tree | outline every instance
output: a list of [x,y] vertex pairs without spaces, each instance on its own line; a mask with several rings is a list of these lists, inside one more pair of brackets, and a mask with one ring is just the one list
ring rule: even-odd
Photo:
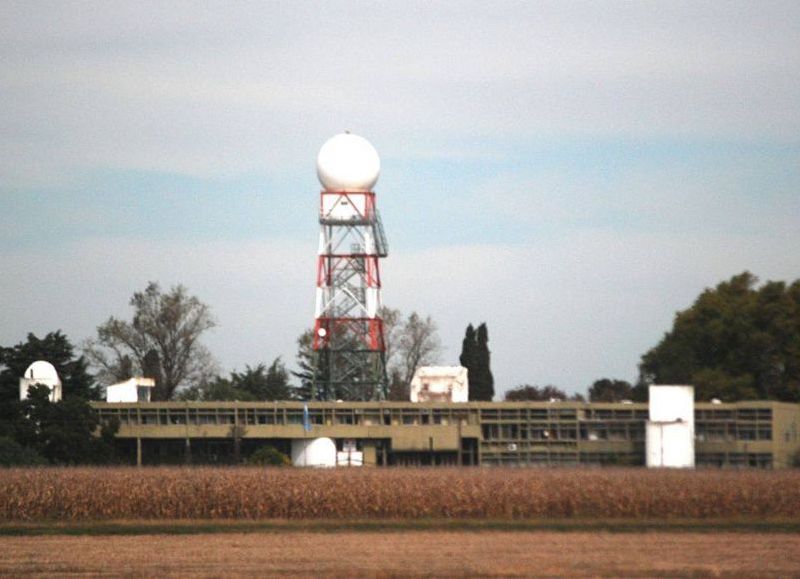
[[466,327],[465,336],[462,342],[462,350],[459,359],[461,366],[466,367],[468,372],[469,392],[469,400],[479,400],[478,395],[478,387],[476,379],[479,365],[478,358],[478,349],[475,329],[471,323]]
[[0,347],[0,436],[16,436],[17,428],[24,428],[19,422],[21,403],[19,399],[19,381],[30,364],[38,360],[44,360],[50,362],[56,370],[62,383],[62,390],[64,398],[99,399],[100,393],[87,369],[88,365],[84,357],[75,357],[73,347],[67,337],[59,331],[47,333],[42,339],[29,332],[26,342],[21,342],[11,347]]
[[46,464],[46,460],[34,450],[23,446],[11,437],[5,436],[0,436],[0,467],[15,466],[26,466]]
[[[564,391],[552,385],[541,387],[533,385],[525,384],[509,390],[505,394],[505,401],[539,401],[566,400],[570,399]],[[579,401],[583,398],[576,394],[573,400]]]
[[[403,316],[400,310],[387,307],[388,306],[380,306],[379,314],[383,322],[383,328],[385,351],[385,363],[388,368],[395,367],[395,362],[397,346],[399,342],[403,324]],[[387,371],[391,376],[391,369]]]
[[86,344],[86,352],[92,363],[100,369],[99,377],[106,385],[125,378],[131,367],[137,372],[155,377],[157,381],[153,393],[153,400],[169,400],[179,387],[200,384],[214,375],[215,364],[210,354],[199,341],[202,334],[216,325],[211,315],[209,307],[194,296],[190,296],[183,285],[174,286],[168,293],[162,293],[157,283],[151,281],[144,291],[135,293],[129,303],[134,309],[132,322],[128,322],[111,317],[97,329],[98,333],[97,339]]
[[462,345],[462,352],[459,359],[462,366],[466,367],[468,371],[469,391],[469,400],[476,400],[491,401],[494,396],[494,381],[490,366],[490,352],[488,348],[488,331],[485,323],[481,323],[476,332],[472,324],[468,325]]
[[[75,358],[74,348],[66,336],[59,331],[51,332],[40,338],[32,333],[28,334],[26,342],[22,342],[10,347],[0,347],[0,409],[6,409],[19,398],[19,381],[30,364],[38,360],[46,360],[54,366],[62,382],[62,390],[64,398],[76,396],[80,398],[96,400],[100,398],[100,392],[88,370],[87,360],[82,356]],[[5,414],[0,410],[0,420]]]
[[633,387],[629,382],[622,380],[604,378],[595,381],[589,389],[588,393],[590,402],[618,402],[624,400],[632,400],[633,396]]
[[697,399],[719,398],[728,401],[747,399],[769,399],[793,402],[800,401],[800,279],[789,285],[783,282],[768,282],[759,288],[757,278],[748,272],[743,272],[711,289],[704,290],[690,308],[677,313],[672,328],[655,347],[643,355],[640,365],[640,378],[634,392],[636,400],[646,399],[648,384],[694,384]]
[[295,398],[296,394],[294,389],[289,383],[289,374],[282,360],[278,356],[268,368],[264,364],[260,364],[253,368],[247,365],[244,372],[230,372],[230,378],[217,377],[213,380],[188,389],[180,397],[185,400],[218,401],[224,400],[253,401],[264,401],[287,400]]
[[488,348],[488,331],[485,323],[482,323],[477,330],[478,373],[477,377],[479,381],[477,385],[478,400],[484,400],[491,401],[494,396],[494,381],[490,366],[490,352]]
[[297,339],[297,344],[298,348],[295,360],[298,369],[290,373],[301,381],[296,390],[297,397],[302,400],[312,400],[312,394],[316,361],[313,349],[313,329],[308,329],[301,334]]
[[418,367],[434,364],[438,361],[441,351],[441,345],[436,324],[430,316],[423,318],[413,311],[402,324],[398,331],[397,347],[394,353],[395,360],[390,360],[391,367],[399,370],[403,384],[409,385]]
[[105,464],[114,461],[114,437],[120,426],[117,420],[101,424],[97,412],[92,408],[87,400],[78,396],[66,397],[56,402],[50,401],[50,390],[46,385],[36,384],[29,388],[27,398],[13,405],[15,413],[11,423],[12,438],[35,463],[40,455],[53,464]]
[[291,459],[271,445],[264,445],[251,454],[246,461],[247,465],[260,466],[291,466]]

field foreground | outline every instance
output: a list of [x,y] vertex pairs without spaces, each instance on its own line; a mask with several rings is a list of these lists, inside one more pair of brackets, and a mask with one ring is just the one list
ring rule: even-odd
[[747,519],[800,521],[800,471],[657,471],[642,469],[342,469],[332,470],[237,468],[173,468],[62,468],[0,469],[0,522],[206,519],[211,520],[321,519],[352,520],[376,519],[515,520],[581,518],[592,519]]
[[512,576],[685,576],[786,577],[800,575],[800,534],[659,532],[635,533],[418,531],[420,532],[344,532],[238,533],[186,535],[80,536],[30,536],[0,537],[0,576],[87,574],[97,575],[220,576],[254,575],[353,576],[449,576],[457,575]]

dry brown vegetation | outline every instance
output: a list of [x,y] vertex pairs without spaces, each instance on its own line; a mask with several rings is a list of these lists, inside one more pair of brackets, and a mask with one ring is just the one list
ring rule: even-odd
[[620,519],[682,519],[763,518],[800,519],[800,472],[652,471],[641,469],[586,470],[492,469],[385,469],[317,470],[246,468],[43,468],[0,470],[0,521],[150,519],[489,519],[497,520],[587,518]]
[[633,533],[461,532],[345,532],[341,533],[270,533],[179,536],[157,535],[78,537],[62,536],[0,537],[0,576],[84,575],[181,577],[280,576],[392,577],[403,576],[500,576],[719,577],[792,577],[800,573],[800,534],[698,533]]

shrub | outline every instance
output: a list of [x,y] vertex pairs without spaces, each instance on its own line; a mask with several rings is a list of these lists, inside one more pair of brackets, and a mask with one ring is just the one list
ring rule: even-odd
[[246,462],[248,465],[259,466],[291,466],[291,459],[272,446],[266,445],[258,449],[248,458]]
[[40,465],[46,462],[38,453],[31,449],[24,447],[10,437],[0,437],[0,466],[13,466]]

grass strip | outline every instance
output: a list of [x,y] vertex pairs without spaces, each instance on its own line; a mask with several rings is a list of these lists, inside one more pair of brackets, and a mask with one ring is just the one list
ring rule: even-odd
[[294,532],[317,533],[356,532],[406,532],[429,531],[478,532],[599,532],[622,533],[663,532],[719,532],[800,533],[800,521],[794,520],[714,519],[696,520],[611,520],[585,519],[541,520],[481,520],[469,519],[457,520],[429,519],[417,520],[390,519],[382,520],[195,520],[153,521],[149,520],[111,521],[0,523],[0,536],[77,535],[81,536],[122,535],[147,535],[158,534],[187,535],[221,533],[281,533]]

